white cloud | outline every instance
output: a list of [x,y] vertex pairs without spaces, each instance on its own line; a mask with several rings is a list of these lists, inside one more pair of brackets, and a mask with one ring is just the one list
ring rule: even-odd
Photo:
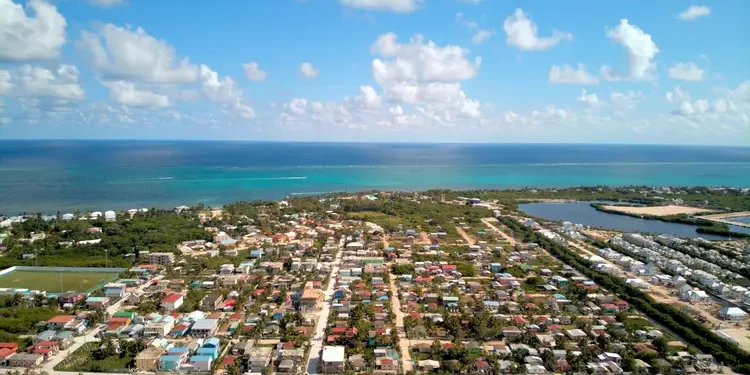
[[399,13],[410,13],[417,9],[422,0],[340,0],[340,3],[345,6],[352,8],[356,8],[377,11],[387,11]]
[[213,71],[207,65],[201,65],[200,70],[202,91],[208,100],[218,103],[222,103],[228,106],[232,106],[232,109],[239,115],[244,118],[255,118],[255,113],[253,108],[246,104],[242,91],[231,77],[227,76],[220,78],[217,72]]
[[381,106],[382,102],[382,98],[373,87],[369,86],[360,86],[360,99],[363,103],[366,108],[377,108]]
[[638,80],[652,80],[655,78],[653,74],[656,66],[652,61],[659,52],[659,48],[653,41],[651,36],[636,26],[629,23],[627,19],[622,19],[619,25],[612,29],[606,28],[606,36],[613,41],[621,45],[626,49],[628,62],[628,74],[624,76],[615,72],[612,68],[606,65],[602,67],[601,72],[605,79],[613,81],[625,79]]
[[694,128],[705,126],[713,130],[723,129],[747,134],[750,129],[750,81],[745,81],[735,88],[724,91],[721,96],[711,99],[704,98],[692,100],[689,94],[681,90],[676,86],[674,90],[666,94],[668,101],[677,104],[667,118],[671,121],[685,124]]
[[37,66],[23,65],[19,70],[13,81],[17,83],[13,86],[13,91],[16,95],[24,97],[44,97],[53,99],[68,100],[80,100],[84,98],[84,91],[78,82],[79,72],[75,66],[69,65],[60,65],[56,71]]
[[99,7],[105,8],[109,8],[125,4],[125,0],[88,0],[89,4]]
[[482,44],[494,35],[494,31],[486,29],[480,29],[482,30],[478,30],[476,34],[472,37],[472,41],[476,44]]
[[643,98],[643,94],[640,92],[629,91],[624,93],[622,92],[612,92],[610,95],[610,99],[613,107],[617,113],[621,114],[627,111],[634,109],[637,105]]
[[0,70],[0,95],[6,94],[6,93],[10,92],[13,87],[12,78],[10,72],[7,70]]
[[313,78],[317,77],[318,73],[318,70],[310,63],[308,62],[304,62],[300,64],[299,71],[301,75],[305,78]]
[[588,94],[586,90],[584,89],[579,97],[577,97],[578,102],[589,108],[593,108],[602,106],[604,104],[595,93]]
[[691,81],[701,81],[703,78],[704,70],[697,66],[693,62],[689,63],[679,63],[673,66],[668,69],[668,73],[669,77],[676,80]]
[[286,109],[292,114],[298,116],[305,115],[307,108],[307,100],[303,98],[293,98],[289,103],[285,104]]
[[675,86],[673,90],[666,93],[665,92],[665,97],[668,102],[679,102],[685,100],[689,100],[690,98],[689,94],[681,89],[680,86]]
[[266,71],[261,70],[257,62],[250,62],[248,63],[242,64],[245,76],[250,80],[255,81],[262,81],[266,79],[267,75]]
[[469,99],[462,89],[461,81],[475,77],[481,64],[481,58],[476,58],[473,63],[467,59],[468,51],[454,45],[440,46],[431,41],[426,41],[420,34],[414,37],[407,43],[398,43],[396,34],[388,33],[380,36],[371,47],[371,52],[382,57],[372,60],[373,78],[381,85],[385,97],[392,101],[417,105],[421,104],[427,106],[420,109],[421,113],[430,118],[442,122],[448,122],[458,117],[480,118],[480,102]]
[[212,102],[229,103],[236,101],[236,99],[240,97],[242,93],[237,86],[233,79],[229,76],[225,76],[220,79],[218,73],[212,70],[207,65],[201,65],[200,68],[202,90],[205,96]]
[[548,37],[538,37],[537,25],[526,16],[520,8],[510,16],[505,19],[504,28],[507,37],[505,42],[509,45],[525,51],[541,51],[550,49],[564,40],[572,40],[572,34],[567,32],[562,32],[554,30],[552,36]]
[[480,4],[483,0],[459,0],[459,1],[467,3],[474,5],[476,5]]
[[678,18],[684,21],[690,21],[702,17],[707,16],[711,14],[711,9],[706,6],[692,5],[678,15]]
[[553,65],[550,70],[548,76],[549,82],[557,84],[596,84],[599,82],[598,78],[588,73],[588,72],[583,64],[578,64],[576,69],[569,65],[565,65],[558,67],[557,65]]
[[371,48],[372,53],[393,59],[384,61],[379,59],[373,59],[373,73],[375,78],[379,83],[409,81],[455,81],[473,78],[476,74],[481,64],[481,58],[477,58],[472,64],[466,57],[468,52],[460,47],[452,45],[448,45],[444,47],[439,47],[433,41],[424,42],[424,38],[420,34],[412,38],[405,44],[398,43],[396,33],[385,33],[378,38]]
[[107,24],[98,28],[96,33],[83,31],[78,45],[89,57],[94,68],[104,79],[123,80],[133,80],[151,83],[184,83],[197,81],[199,77],[199,67],[191,63],[187,57],[181,58],[177,57],[175,49],[165,41],[157,39],[147,34],[145,30],[139,27],[134,30],[130,27],[124,28],[118,27],[112,24]]
[[161,107],[167,107],[171,104],[169,99],[166,95],[158,94],[148,90],[138,88],[131,82],[121,80],[106,82],[102,84],[109,88],[112,100],[122,105],[137,107],[150,107],[154,108]]
[[31,11],[27,14],[22,5],[15,3],[11,0],[0,0],[0,61],[12,61],[16,62],[38,60],[55,59],[59,57],[60,51],[66,39],[65,33],[66,25],[66,19],[58,12],[56,7],[42,0],[30,0],[27,4],[27,10]]

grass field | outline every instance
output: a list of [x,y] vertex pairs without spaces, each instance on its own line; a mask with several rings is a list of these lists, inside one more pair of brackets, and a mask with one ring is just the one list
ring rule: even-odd
[[[116,273],[108,272],[62,272],[28,271],[20,270],[0,277],[0,287],[23,288],[33,290],[42,290],[53,293],[57,293],[70,291],[85,292],[106,280],[116,275]],[[62,281],[62,291],[61,288],[61,279]]]

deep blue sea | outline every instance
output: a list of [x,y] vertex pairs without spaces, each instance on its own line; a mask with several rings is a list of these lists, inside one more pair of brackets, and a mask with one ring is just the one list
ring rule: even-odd
[[200,203],[215,205],[241,200],[276,199],[291,195],[372,189],[393,190],[420,190],[432,188],[505,188],[529,186],[556,187],[591,185],[677,185],[750,186],[750,147],[719,147],[618,145],[492,144],[385,144],[363,143],[298,143],[207,141],[0,141],[0,213],[43,212],[47,213],[149,207],[170,207]]

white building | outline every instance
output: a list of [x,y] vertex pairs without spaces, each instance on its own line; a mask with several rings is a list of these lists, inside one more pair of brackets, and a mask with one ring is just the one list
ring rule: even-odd
[[325,346],[322,350],[322,355],[321,359],[322,365],[322,369],[324,373],[340,373],[344,371],[345,359],[345,347],[341,346]]
[[743,320],[747,315],[742,309],[735,307],[726,307],[719,311],[719,317],[725,320],[732,320],[739,321]]

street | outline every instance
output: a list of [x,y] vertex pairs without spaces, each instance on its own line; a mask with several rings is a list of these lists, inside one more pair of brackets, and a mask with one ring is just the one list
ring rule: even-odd
[[324,294],[324,299],[321,311],[317,313],[318,319],[314,335],[311,341],[311,345],[309,357],[305,370],[305,374],[319,374],[319,358],[325,336],[325,330],[328,324],[331,303],[330,298],[332,297],[336,282],[336,278],[339,271],[339,267],[343,253],[343,238],[340,243],[330,271],[328,284]]

